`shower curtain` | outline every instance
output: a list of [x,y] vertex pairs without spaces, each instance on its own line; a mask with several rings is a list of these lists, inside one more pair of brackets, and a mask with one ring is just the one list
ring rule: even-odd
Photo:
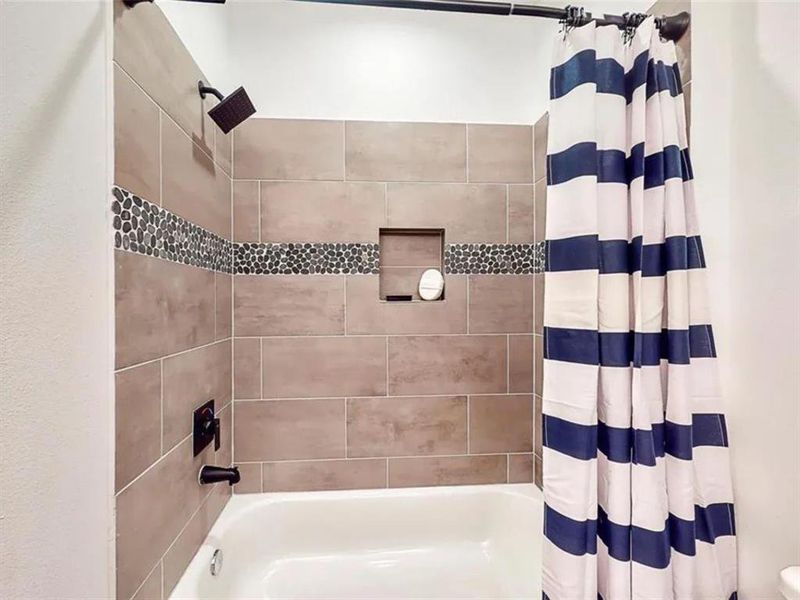
[[596,27],[594,22],[558,35],[551,74],[547,184],[543,420],[543,469],[545,504],[543,592],[549,600],[702,599],[728,600],[736,595],[736,546],[726,424],[722,413],[714,345],[705,282],[705,261],[695,212],[682,91],[673,43],[661,41],[652,18],[648,18],[627,41],[616,27]]

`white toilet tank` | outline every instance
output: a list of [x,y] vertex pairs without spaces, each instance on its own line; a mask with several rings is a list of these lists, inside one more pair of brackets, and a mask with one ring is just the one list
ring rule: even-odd
[[782,570],[780,574],[780,580],[779,591],[782,597],[787,600],[800,600],[800,566],[792,566]]

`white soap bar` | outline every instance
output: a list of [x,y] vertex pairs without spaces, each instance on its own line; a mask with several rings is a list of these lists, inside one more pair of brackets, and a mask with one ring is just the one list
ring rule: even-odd
[[425,301],[437,300],[441,297],[444,285],[444,279],[442,273],[436,269],[427,269],[421,276],[418,289],[420,297]]

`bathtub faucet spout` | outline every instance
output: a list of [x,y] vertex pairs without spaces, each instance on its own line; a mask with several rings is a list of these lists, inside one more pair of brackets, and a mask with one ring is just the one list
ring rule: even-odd
[[241,478],[238,467],[227,468],[223,467],[208,465],[203,465],[200,470],[198,478],[201,484],[211,484],[226,481],[231,486],[239,482]]

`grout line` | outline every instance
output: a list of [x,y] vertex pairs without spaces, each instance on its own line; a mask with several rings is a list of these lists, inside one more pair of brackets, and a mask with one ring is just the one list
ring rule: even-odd
[[190,433],[182,439],[155,461],[122,488],[114,494],[116,498],[143,477],[151,470],[164,460],[182,444],[192,437],[192,433]]
[[[294,459],[241,462],[236,464],[242,465],[251,464],[277,464],[300,463],[333,462],[349,461],[347,462],[386,460],[387,462],[392,460],[413,459],[450,458],[472,458],[492,456],[498,456],[507,457],[509,453],[505,452],[484,453],[468,454],[428,454],[406,455],[392,455],[388,456],[384,455],[357,457],[335,457],[304,459]],[[514,453],[517,454],[533,454],[531,453]]]
[[510,393],[510,335],[506,335],[506,391]]
[[159,359],[160,375],[160,457],[164,455],[164,375],[163,360]]
[[343,335],[347,337],[347,280],[348,276],[346,274],[342,276],[343,282]]
[[[533,392],[510,392],[501,391],[495,392],[475,394],[458,393],[442,394],[388,394],[372,396],[355,396],[349,395],[344,397],[356,400],[368,399],[403,398],[451,398],[455,396],[460,397],[466,397],[470,395],[493,396],[531,396]],[[341,396],[329,396],[294,397],[242,398],[236,398],[233,402],[276,402],[291,401],[314,400],[329,400],[343,397]]]
[[264,338],[259,338],[259,372],[260,390],[259,395],[263,397],[264,393],[263,354],[263,350]]
[[159,160],[159,194],[158,205],[164,208],[163,179],[164,170],[163,165],[163,128],[162,109],[158,107],[159,114],[158,123],[158,138]]
[[227,340],[214,340],[210,342],[199,346],[190,348],[156,358],[126,366],[115,370],[115,374],[130,370],[142,366],[154,363],[155,362],[172,358],[198,350],[206,348],[225,341]]
[[[142,580],[142,581],[136,589],[131,596],[131,599],[135,597],[155,570],[157,568],[161,565],[161,557],[159,559]],[[163,567],[160,574],[160,582],[162,598],[163,598]]]
[[[358,334],[350,333],[346,337],[351,338],[373,338],[394,337],[465,337],[468,333],[392,333]],[[345,337],[343,334],[302,334],[300,335],[294,335],[234,336],[238,339],[252,339],[256,338],[277,339],[297,339],[320,338],[329,338],[340,339]],[[473,337],[495,337],[511,335],[533,335],[533,332],[514,332],[500,331],[498,332],[482,332],[469,334]],[[400,304],[405,306],[412,305],[418,305],[429,304],[424,301],[418,301],[414,302],[407,302]],[[384,301],[382,301],[386,304],[391,304]]]
[[344,404],[344,441],[345,455],[345,459],[349,458],[348,437],[348,398],[343,398]]
[[[159,561],[158,566],[159,564],[161,568],[160,573],[160,587],[161,599],[164,600],[165,594],[165,571],[163,561],[163,557]],[[143,585],[147,578],[145,578],[142,585]],[[138,594],[138,589],[137,592]]]
[[509,231],[510,229],[509,223],[510,215],[510,208],[509,210],[510,202],[509,198],[510,194],[510,185],[506,184],[505,212],[506,238],[506,243],[510,243]]
[[466,423],[466,434],[467,432],[466,454],[470,456],[470,397],[471,396],[467,395],[467,400]]

